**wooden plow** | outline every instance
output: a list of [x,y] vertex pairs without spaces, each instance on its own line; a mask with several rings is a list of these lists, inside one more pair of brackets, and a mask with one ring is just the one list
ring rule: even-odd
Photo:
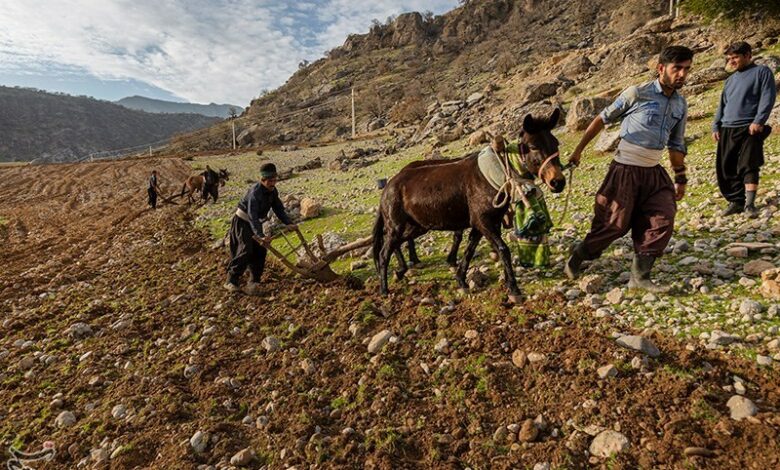
[[297,239],[290,239],[283,230],[272,238],[277,239],[283,239],[289,251],[283,252],[269,244],[268,249],[279,261],[291,271],[305,278],[313,279],[319,282],[328,283],[341,277],[330,268],[330,263],[345,254],[358,249],[368,247],[372,242],[372,237],[363,238],[337,248],[329,252],[325,248],[321,234],[316,236],[318,247],[323,255],[318,257],[304,237],[300,230],[296,228],[293,232]]

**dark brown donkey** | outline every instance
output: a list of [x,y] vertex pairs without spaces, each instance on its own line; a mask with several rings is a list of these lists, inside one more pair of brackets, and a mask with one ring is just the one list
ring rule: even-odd
[[[509,206],[508,202],[497,208],[492,205],[497,192],[479,171],[476,154],[465,158],[442,164],[405,167],[389,181],[381,196],[379,212],[373,231],[373,256],[380,279],[380,291],[385,296],[388,292],[387,272],[391,255],[398,252],[402,243],[414,239],[431,230],[458,231],[471,227],[467,247],[456,274],[459,288],[467,290],[466,273],[478,243],[482,236],[486,237],[503,262],[505,282],[510,294],[510,302],[520,302],[523,296],[517,285],[511,262],[510,250],[501,237],[501,221]],[[521,163],[529,173],[535,174],[555,192],[561,192],[566,185],[558,153],[559,143],[551,132],[558,122],[560,112],[557,108],[548,119],[536,119],[529,114],[524,118],[519,140]],[[397,274],[401,279],[407,268],[402,257],[399,256],[400,270]]]

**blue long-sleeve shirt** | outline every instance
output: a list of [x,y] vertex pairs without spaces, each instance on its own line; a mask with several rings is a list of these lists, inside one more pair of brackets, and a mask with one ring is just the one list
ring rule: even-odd
[[269,190],[260,183],[255,183],[247,192],[238,204],[238,208],[245,212],[249,217],[249,222],[253,232],[257,237],[264,237],[262,226],[263,222],[271,208],[277,216],[284,224],[288,225],[292,224],[279,197],[277,189]]
[[599,116],[606,125],[622,119],[620,137],[629,143],[649,149],[660,150],[666,147],[684,153],[688,153],[684,138],[687,118],[687,103],[684,97],[676,91],[669,97],[664,94],[660,83],[657,79],[637,86],[632,86],[623,91],[614,102],[602,111]]
[[726,80],[712,126],[713,133],[721,127],[743,127],[753,123],[765,125],[775,104],[776,96],[775,80],[771,69],[763,65],[752,64],[741,71],[735,72]]

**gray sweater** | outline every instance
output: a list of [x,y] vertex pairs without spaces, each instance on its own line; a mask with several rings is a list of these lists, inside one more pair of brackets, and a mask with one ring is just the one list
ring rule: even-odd
[[764,65],[751,64],[743,70],[733,73],[726,81],[714,119],[712,130],[716,131],[721,127],[742,127],[753,123],[765,125],[775,104],[776,94],[775,81],[772,71]]

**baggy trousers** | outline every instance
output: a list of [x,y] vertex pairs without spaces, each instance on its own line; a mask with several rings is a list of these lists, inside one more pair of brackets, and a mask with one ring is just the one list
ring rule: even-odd
[[672,236],[676,206],[674,186],[669,176],[662,166],[644,167],[623,164],[613,161],[603,182],[596,196],[592,226],[583,243],[586,259],[596,259],[614,241],[623,236],[631,230],[635,253],[657,257],[662,255]]
[[152,208],[156,208],[157,200],[157,192],[152,187],[148,188],[148,203]]
[[749,135],[749,125],[741,127],[721,127],[720,132],[720,138],[717,146],[716,171],[719,188],[721,193],[727,201],[737,203],[741,205],[745,203],[745,184],[758,184],[760,168],[764,163],[763,142],[771,131],[771,127],[765,126],[763,134]]
[[239,284],[240,278],[246,269],[249,268],[252,282],[259,282],[264,270],[267,252],[267,249],[259,244],[253,237],[254,234],[250,224],[237,216],[233,216],[229,233],[230,243],[231,260],[228,266],[227,270],[230,282],[237,285]]

